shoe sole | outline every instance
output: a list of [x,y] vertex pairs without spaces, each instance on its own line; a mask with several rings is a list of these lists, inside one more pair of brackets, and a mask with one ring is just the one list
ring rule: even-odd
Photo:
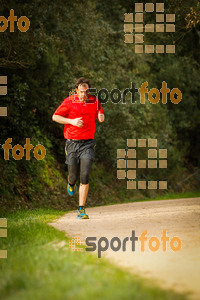
[[77,216],[77,219],[89,219],[89,217],[85,216],[81,217]]
[[71,194],[68,192],[68,195],[72,196],[76,193]]

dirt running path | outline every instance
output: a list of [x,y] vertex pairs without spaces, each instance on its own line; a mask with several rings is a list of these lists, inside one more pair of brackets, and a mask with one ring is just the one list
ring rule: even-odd
[[[111,237],[119,237],[122,241],[126,237],[130,237],[134,229],[135,235],[139,237],[143,231],[147,230],[147,242],[145,242],[145,251],[141,253],[141,242],[136,242],[135,251],[132,251],[131,241],[127,241],[125,253],[120,249],[117,253],[109,248],[106,252],[102,252],[102,256],[110,259],[112,263],[128,268],[130,272],[138,274],[143,277],[153,279],[162,287],[172,289],[179,292],[190,292],[188,299],[200,299],[200,198],[191,198],[187,199],[182,199],[140,202],[90,208],[86,210],[90,218],[89,220],[80,220],[76,219],[76,211],[68,213],[53,223],[48,224],[58,229],[66,232],[67,236],[75,237],[79,237],[85,242],[85,237],[97,237],[96,245],[100,237],[106,237],[110,243]],[[160,247],[156,252],[152,252],[148,246],[149,239],[153,236],[160,238],[163,230],[167,230],[167,235],[170,239],[176,235],[182,240],[182,248],[177,253],[171,250],[169,242],[167,242],[167,250],[163,253],[161,241]],[[116,241],[113,246],[118,246]],[[101,242],[104,248],[105,243]],[[95,252],[96,257],[98,252]]]

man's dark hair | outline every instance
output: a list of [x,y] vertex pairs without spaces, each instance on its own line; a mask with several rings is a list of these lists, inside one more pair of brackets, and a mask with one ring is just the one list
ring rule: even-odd
[[88,85],[90,89],[90,83],[89,79],[83,78],[85,77],[81,77],[78,79],[77,80],[75,84],[75,87],[78,88],[79,84],[88,84]]

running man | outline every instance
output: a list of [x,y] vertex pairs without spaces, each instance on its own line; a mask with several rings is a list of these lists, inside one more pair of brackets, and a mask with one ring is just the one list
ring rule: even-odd
[[69,195],[73,196],[77,190],[76,182],[80,174],[79,199],[79,207],[77,211],[77,218],[80,219],[90,219],[89,218],[85,211],[85,205],[89,187],[89,173],[95,157],[95,150],[96,142],[94,139],[95,130],[96,130],[95,118],[97,118],[99,122],[103,122],[104,120],[103,108],[99,100],[95,97],[88,94],[88,90],[90,87],[90,81],[81,76],[76,83],[76,93],[66,98],[58,108],[57,108],[52,117],[53,121],[64,124],[64,137],[66,140],[65,148],[66,158],[65,162],[68,166],[68,181],[67,190]]

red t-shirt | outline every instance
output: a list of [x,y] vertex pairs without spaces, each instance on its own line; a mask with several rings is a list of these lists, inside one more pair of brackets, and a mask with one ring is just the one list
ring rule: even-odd
[[71,119],[74,119],[80,117],[82,117],[83,122],[83,126],[81,127],[74,126],[70,124],[64,124],[64,139],[75,139],[79,140],[84,139],[94,139],[94,136],[96,128],[95,118],[97,118],[99,110],[103,114],[103,109],[101,104],[99,100],[94,96],[88,95],[86,102],[80,102],[77,94],[65,98],[62,103],[56,110],[53,114],[58,115]]

